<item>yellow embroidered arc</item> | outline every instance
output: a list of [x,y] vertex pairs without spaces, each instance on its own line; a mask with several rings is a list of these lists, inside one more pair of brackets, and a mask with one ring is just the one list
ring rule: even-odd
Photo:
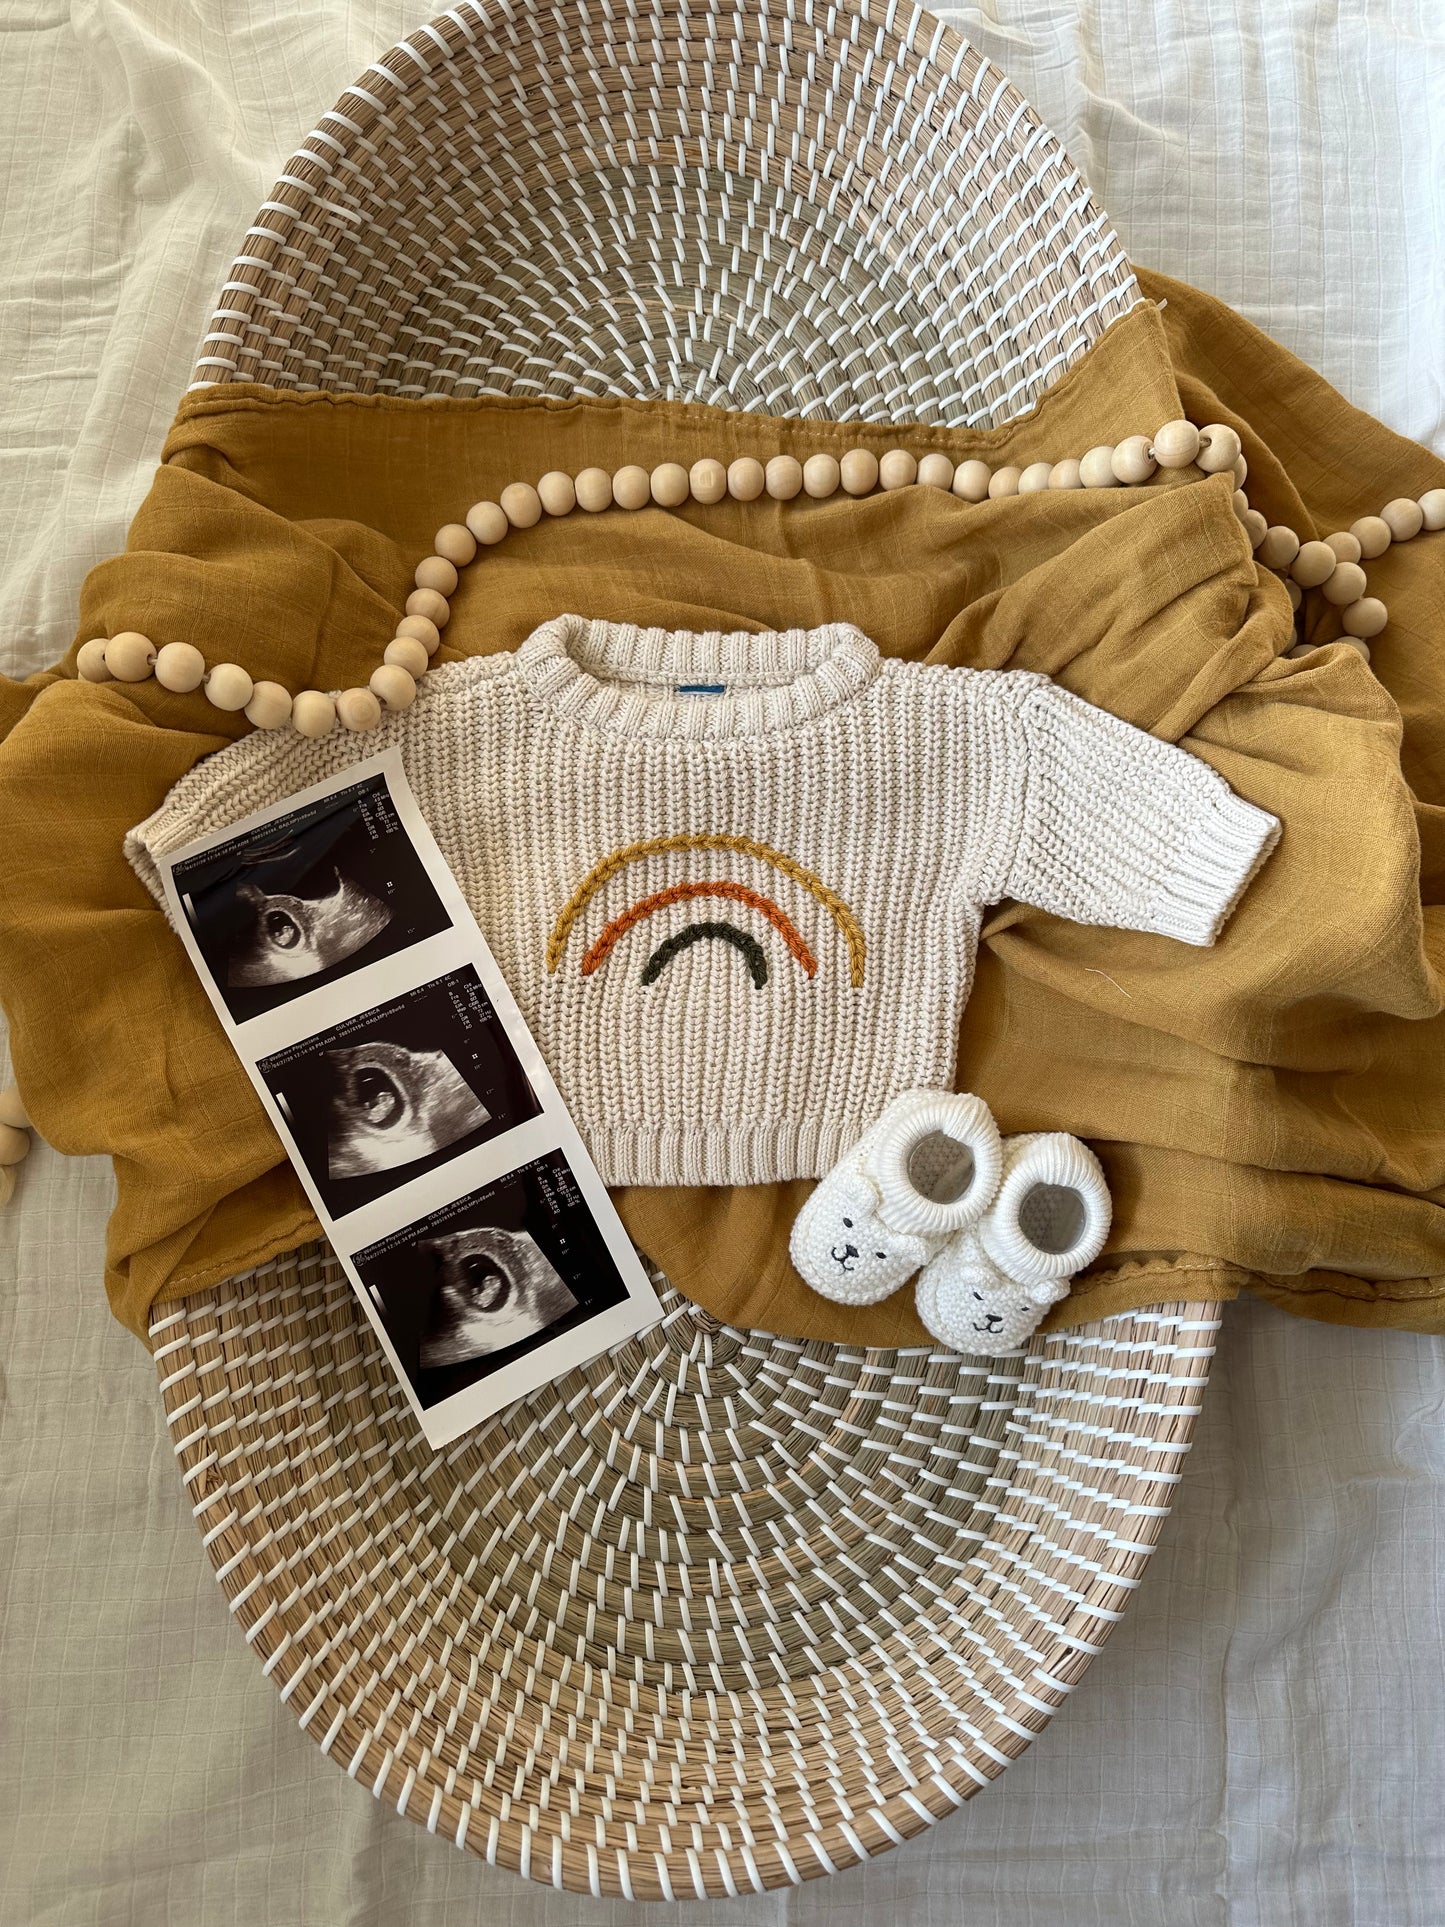
[[549,974],[556,973],[571,929],[588,902],[622,868],[651,856],[675,851],[723,849],[765,860],[801,886],[829,912],[844,936],[849,951],[851,983],[856,988],[863,984],[866,946],[862,928],[847,904],[815,874],[785,854],[751,838],[735,834],[681,833],[636,842],[612,852],[588,873],[561,911],[547,944],[546,961]]

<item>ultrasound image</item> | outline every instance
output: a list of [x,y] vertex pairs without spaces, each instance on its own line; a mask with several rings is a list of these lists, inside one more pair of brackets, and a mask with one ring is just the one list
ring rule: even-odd
[[540,1113],[540,1104],[474,968],[467,965],[260,1062],[257,1068],[277,1101],[309,1173],[335,1219],[393,1188]]
[[448,928],[450,920],[397,814],[384,778],[379,775],[234,838],[206,854],[174,865],[175,884],[205,964],[235,1022],[240,1023]]

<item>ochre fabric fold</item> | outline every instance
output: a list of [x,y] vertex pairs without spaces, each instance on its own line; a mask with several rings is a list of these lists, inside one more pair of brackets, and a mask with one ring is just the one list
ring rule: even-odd
[[[1104,1162],[1116,1205],[1109,1249],[1051,1317],[1056,1326],[1178,1296],[1219,1299],[1246,1286],[1295,1311],[1343,1322],[1445,1330],[1445,1041],[1440,982],[1445,856],[1445,535],[1419,538],[1369,566],[1392,617],[1369,668],[1346,648],[1287,662],[1292,620],[1283,587],[1256,565],[1222,479],[968,505],[926,488],[833,502],[572,516],[511,537],[469,570],[443,641],[444,658],[511,647],[563,610],[677,629],[792,628],[851,621],[893,656],[1036,671],[1211,763],[1237,793],[1282,818],[1283,839],[1213,950],[1094,928],[1005,904],[988,921],[960,1038],[958,1084],[986,1097],[1005,1131],[1061,1127],[1088,1138]],[[1023,463],[1148,430],[1177,413],[1238,426],[1250,462],[1250,499],[1272,519],[1323,535],[1384,503],[1445,483],[1441,463],[1348,406],[1323,381],[1216,302],[1161,277],[1141,276],[1155,302],[1128,315],[1023,418],[993,433],[779,421],[681,403],[406,400],[201,390],[183,404],[126,549],[86,581],[77,640],[133,627],[296,686],[365,682],[435,527],[510,480],[557,468],[894,444]],[[174,937],[121,853],[121,839],[193,764],[246,726],[157,685],[79,684],[72,654],[55,670],[0,690],[0,981],[21,1089],[40,1130],[62,1150],[111,1154],[119,1176],[106,1279],[115,1314],[144,1336],[149,1306],[246,1269],[316,1233],[306,1200]],[[630,1232],[682,1289],[720,1318],[802,1336],[875,1344],[924,1341],[907,1293],[861,1311],[821,1301],[790,1270],[786,1235],[807,1183],[617,1193]],[[1311,639],[1338,636],[1339,614],[1312,594],[1304,618]]]

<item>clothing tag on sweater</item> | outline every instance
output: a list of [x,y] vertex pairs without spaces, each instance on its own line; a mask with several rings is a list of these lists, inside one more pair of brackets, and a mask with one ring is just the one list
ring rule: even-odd
[[507,1405],[659,1320],[658,1299],[492,954],[416,803],[395,749],[158,859],[172,920],[433,1448],[442,1446]]
[[726,693],[727,685],[723,683],[680,683],[675,686],[675,694],[681,696],[720,696]]

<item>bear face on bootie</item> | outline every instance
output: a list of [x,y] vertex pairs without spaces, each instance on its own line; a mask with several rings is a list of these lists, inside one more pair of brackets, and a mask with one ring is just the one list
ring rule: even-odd
[[1003,1272],[981,1247],[976,1238],[965,1233],[950,1241],[922,1272],[916,1290],[916,1305],[921,1320],[930,1333],[953,1350],[999,1357],[1019,1349],[1034,1332],[1044,1312],[1069,1292],[1069,1278],[1020,1280]]
[[920,1269],[937,1248],[938,1240],[896,1230],[883,1220],[880,1190],[864,1169],[859,1146],[817,1187],[796,1217],[790,1240],[790,1253],[797,1271],[821,1294],[842,1304],[872,1305],[892,1294]]

